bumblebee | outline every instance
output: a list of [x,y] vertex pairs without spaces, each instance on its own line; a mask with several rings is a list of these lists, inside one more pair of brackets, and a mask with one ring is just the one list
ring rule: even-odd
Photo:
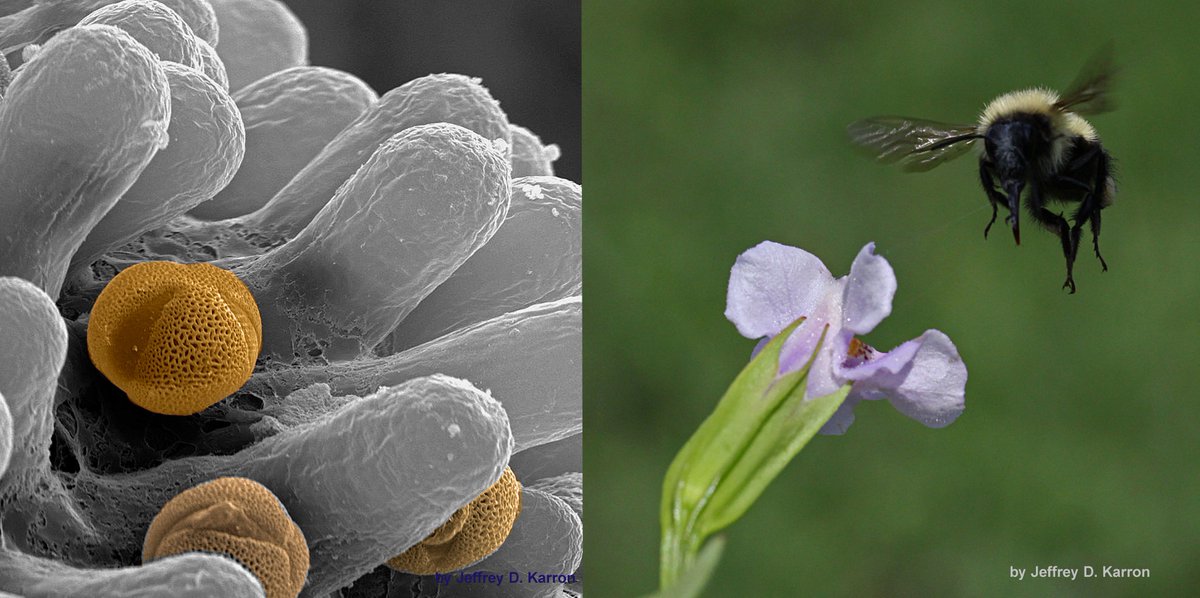
[[[1109,92],[1115,70],[1111,48],[1106,48],[1090,60],[1067,92],[1061,95],[1049,89],[1035,88],[1005,93],[987,104],[975,125],[955,125],[914,118],[887,116],[864,119],[847,127],[851,140],[874,154],[883,163],[899,163],[906,171],[926,171],[967,152],[980,138],[984,141],[979,160],[979,177],[992,209],[992,216],[984,231],[985,239],[997,216],[997,206],[1002,205],[1010,212],[1005,221],[1011,226],[1016,244],[1020,245],[1019,208],[1022,191],[1026,193],[1026,207],[1033,219],[1059,236],[1066,261],[1067,276],[1063,286],[1074,294],[1073,268],[1084,223],[1090,224],[1094,251],[1104,271],[1108,269],[1097,244],[1101,226],[1101,211],[1112,204],[1116,192],[1112,160],[1091,124],[1082,117],[1112,110]],[[1049,201],[1078,205],[1069,224],[1063,214],[1046,207]]]

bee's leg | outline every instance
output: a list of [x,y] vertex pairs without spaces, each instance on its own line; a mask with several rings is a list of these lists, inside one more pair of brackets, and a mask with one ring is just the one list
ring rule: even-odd
[[1053,177],[1052,182],[1059,187],[1068,188],[1073,188],[1089,194],[1093,189],[1093,185],[1084,179],[1091,178],[1085,169],[1090,166],[1090,162],[1094,161],[1097,155],[1096,151],[1090,150],[1074,160]]
[[1089,157],[1094,163],[1094,177],[1092,183],[1087,187],[1088,191],[1084,197],[1079,208],[1074,215],[1075,223],[1072,232],[1077,240],[1081,235],[1081,231],[1084,221],[1089,222],[1093,236],[1093,245],[1095,254],[1101,263],[1103,271],[1107,271],[1107,265],[1100,253],[1098,243],[1098,238],[1100,230],[1100,213],[1104,206],[1104,194],[1108,192],[1109,164],[1108,156],[1098,149],[1089,153]]
[[989,197],[992,209],[992,214],[990,219],[988,223],[985,228],[984,235],[985,240],[987,239],[990,229],[994,223],[997,217],[998,208],[997,207],[997,202]]
[[1059,236],[1066,261],[1067,277],[1063,287],[1069,289],[1070,293],[1075,293],[1075,284],[1073,280],[1073,265],[1076,256],[1078,244],[1078,235],[1074,234],[1069,224],[1062,214],[1057,214],[1045,208],[1042,201],[1041,191],[1037,183],[1031,183],[1030,188],[1030,210],[1034,218],[1046,228]]
[[1106,272],[1108,268],[1106,262],[1100,252],[1098,244],[1098,239],[1100,232],[1101,221],[1100,216],[1101,209],[1093,211],[1090,220],[1091,229],[1093,236],[1094,251],[1096,256],[1102,264],[1102,270]]
[[997,217],[997,206],[1002,203],[1007,205],[1006,201],[1000,193],[996,191],[994,181],[991,174],[991,165],[984,159],[980,159],[980,176],[981,182],[992,208],[992,216],[984,231],[984,237],[987,238],[989,232]]
[[1059,175],[1053,179],[1056,184],[1065,187],[1074,187],[1081,191],[1090,192],[1091,186],[1087,183],[1075,178],[1063,175]]
[[1086,167],[1090,167],[1091,163],[1103,154],[1098,144],[1089,144],[1084,151],[1073,157],[1071,161],[1062,171],[1065,172],[1077,172]]
[[1006,218],[1006,222],[1011,226],[1016,244],[1020,246],[1019,212],[1021,191],[1024,185],[1023,181],[1014,179],[1004,181],[1004,186],[1007,196],[1007,205],[1010,211],[1010,215]]
[[1094,208],[1089,219],[1093,236],[1093,243],[1095,255],[1101,263],[1103,272],[1108,270],[1107,264],[1100,252],[1098,242],[1101,225],[1101,210],[1111,202],[1112,198],[1107,196],[1110,191],[1110,160],[1106,153],[1100,152],[1093,194],[1095,201]]
[[1066,263],[1066,279],[1063,285],[1072,295],[1077,291],[1073,278],[1073,264],[1075,260],[1079,236],[1074,234],[1065,218],[1060,214],[1054,213],[1043,207],[1033,214],[1035,218],[1053,232],[1059,235]]

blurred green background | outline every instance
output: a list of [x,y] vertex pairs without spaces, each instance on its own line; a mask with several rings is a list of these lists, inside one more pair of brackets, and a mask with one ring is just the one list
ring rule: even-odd
[[[816,437],[727,536],[730,544],[706,596],[894,595],[1194,595],[1200,584],[1200,480],[1196,384],[1200,374],[1200,202],[1198,196],[1200,10],[1192,3],[898,2],[655,2],[608,0],[584,5],[584,147],[588,198],[585,226],[585,357],[588,593],[592,596],[639,596],[657,587],[659,486],[669,462],[746,361],[754,342],[740,337],[722,315],[729,269],[738,253],[765,239],[804,247],[842,276],[863,244],[874,240],[900,280],[892,315],[865,340],[883,350],[935,327],[952,337],[969,367],[966,413],[948,429],[927,429],[879,401],[859,405],[857,421],[844,437]],[[1105,274],[1085,246],[1076,265],[1077,295],[1060,290],[1065,270],[1058,240],[1023,216],[1023,245],[1017,248],[1000,221],[987,242],[981,234],[990,215],[973,154],[924,174],[905,174],[862,157],[846,142],[845,124],[870,115],[897,114],[970,123],[990,98],[1019,87],[1066,87],[1089,56],[1112,39],[1120,66],[1115,111],[1091,119],[1117,162],[1119,196],[1105,213],[1101,247],[1111,269]],[[1149,567],[1153,577],[1139,580],[1010,580],[1010,567]]]

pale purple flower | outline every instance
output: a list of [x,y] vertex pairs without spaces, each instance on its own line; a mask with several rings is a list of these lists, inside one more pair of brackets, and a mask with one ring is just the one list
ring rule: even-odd
[[[785,342],[780,355],[780,375],[797,370],[813,359],[807,378],[807,397],[812,398],[831,394],[846,384],[852,384],[848,397],[820,433],[841,435],[854,421],[853,408],[862,400],[888,399],[898,411],[930,427],[945,427],[962,414],[967,371],[952,341],[939,330],[931,330],[887,352],[878,352],[855,337],[868,333],[889,314],[897,285],[894,272],[887,260],[874,254],[874,243],[866,244],[855,259],[847,276],[835,279],[818,258],[801,249],[766,241],[741,254],[732,268],[725,315],[744,337],[768,340],[800,317],[806,318]],[[823,333],[826,340],[818,347]]]

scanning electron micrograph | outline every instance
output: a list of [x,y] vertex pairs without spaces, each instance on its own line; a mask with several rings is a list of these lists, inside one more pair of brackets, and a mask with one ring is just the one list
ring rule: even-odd
[[286,2],[270,0],[0,0],[0,261],[0,597],[329,597],[582,596],[581,185],[554,173],[564,150],[527,123],[514,123],[476,73],[433,72],[380,92],[351,72],[309,63],[309,31]]

